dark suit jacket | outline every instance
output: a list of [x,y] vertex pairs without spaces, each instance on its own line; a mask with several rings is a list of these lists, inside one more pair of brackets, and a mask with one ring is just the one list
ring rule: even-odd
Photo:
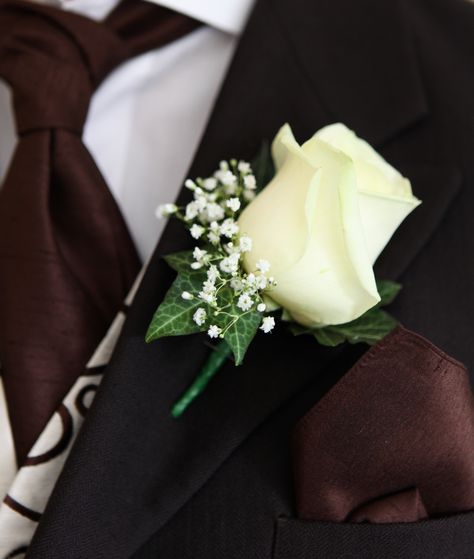
[[[128,318],[123,334],[90,414],[69,459],[28,554],[28,559],[214,558],[218,559],[409,558],[474,558],[474,518],[471,513],[409,525],[349,525],[298,521],[295,516],[290,444],[290,434],[295,423],[367,349],[362,345],[329,349],[318,346],[310,337],[293,338],[280,328],[270,336],[259,336],[239,369],[228,364],[179,421],[170,418],[170,406],[196,374],[208,351],[201,336],[164,339],[146,346],[144,338],[151,316],[174,278],[161,256],[189,246],[189,239],[181,225],[171,222],[160,242]],[[252,158],[265,138],[271,139],[284,122],[290,122],[299,141],[307,138],[324,125],[341,120],[376,147],[394,165],[411,179],[415,195],[424,202],[403,224],[377,263],[377,277],[400,280],[405,288],[390,310],[404,325],[424,335],[474,371],[474,161],[474,6],[465,0],[260,0],[251,16],[189,175],[206,177],[223,157]]]

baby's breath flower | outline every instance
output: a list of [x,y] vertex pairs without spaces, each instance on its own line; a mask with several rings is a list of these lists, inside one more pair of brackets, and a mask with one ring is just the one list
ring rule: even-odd
[[196,311],[193,316],[194,321],[198,326],[202,326],[205,322],[207,317],[207,314],[204,308],[200,307]]
[[193,180],[189,179],[187,179],[184,184],[186,188],[190,189],[191,190],[195,190],[196,186],[195,182]]
[[229,168],[228,162],[224,160],[221,160],[219,164],[219,169],[222,171],[227,171]]
[[218,178],[223,185],[226,186],[230,186],[234,185],[237,181],[237,179],[235,175],[229,170],[225,171],[223,171],[219,172]]
[[233,277],[230,282],[230,286],[234,291],[236,293],[241,292],[244,287],[244,285],[241,279],[237,277]]
[[245,188],[252,191],[256,189],[256,180],[254,175],[250,174],[246,176],[245,176],[243,180]]
[[256,267],[259,271],[263,273],[267,273],[270,269],[270,263],[266,260],[261,259],[257,262]]
[[191,236],[195,239],[199,239],[203,234],[205,230],[205,228],[197,224],[193,224],[191,228],[190,227],[190,232]]
[[205,250],[198,248],[200,247],[195,247],[193,251],[193,256],[196,261],[201,263],[208,259],[208,252]]
[[240,256],[237,252],[224,258],[220,262],[219,267],[223,272],[232,274],[238,272],[239,260]]
[[199,213],[203,211],[207,208],[208,204],[208,203],[207,199],[203,196],[197,196],[194,203]]
[[217,185],[217,179],[213,177],[208,177],[210,178],[206,178],[203,182],[202,185],[206,190],[211,191],[215,189]]
[[235,197],[228,200],[227,199],[226,206],[229,208],[234,212],[236,212],[240,209],[241,205],[240,199]]
[[242,194],[244,198],[247,202],[251,202],[254,199],[256,195],[254,191],[250,190],[246,189],[248,190],[244,190],[243,194]]
[[252,249],[252,240],[250,237],[244,236],[240,238],[239,243],[240,249],[242,253],[250,252]]
[[208,279],[203,282],[202,291],[202,292],[210,294],[214,294],[216,290],[216,288],[214,282]]
[[195,297],[192,294],[187,291],[183,291],[181,295],[182,299],[187,300],[191,300]]
[[199,204],[195,201],[194,201],[187,204],[185,212],[186,219],[191,221],[191,220],[195,219],[198,215],[200,210]]
[[234,219],[230,218],[229,218],[225,220],[224,220],[220,227],[220,230],[221,234],[229,238],[231,238],[237,234],[239,230],[239,228],[237,224]]
[[268,333],[272,331],[275,325],[275,321],[274,317],[270,316],[266,316],[268,317],[264,317],[261,325],[260,328],[264,333]]
[[257,311],[262,313],[266,311],[266,305],[263,303],[259,303],[257,307]]
[[218,245],[220,242],[220,237],[217,233],[210,231],[207,236],[209,241],[214,245]]
[[249,173],[250,171],[250,165],[248,162],[244,161],[239,161],[238,166],[238,171],[242,173],[243,174]]
[[245,312],[249,310],[253,305],[253,301],[247,293],[243,293],[245,294],[240,295],[239,300],[238,298],[237,306]]
[[267,278],[263,275],[260,275],[256,277],[256,286],[258,290],[263,290],[267,288],[268,282]]
[[211,338],[217,338],[222,333],[222,329],[220,328],[216,325],[211,325],[208,330],[208,336]]
[[209,222],[222,220],[225,216],[224,210],[218,203],[212,202],[207,205],[205,212],[205,216]]
[[213,305],[216,301],[215,295],[214,292],[212,292],[200,291],[198,297],[207,303],[211,305]]
[[177,212],[178,208],[175,204],[173,204],[167,203],[169,204],[165,204],[159,205],[156,211],[156,216],[160,218],[167,217]]
[[216,283],[215,282],[219,276],[219,273],[217,268],[215,265],[211,265],[208,270],[207,273],[208,280],[214,283]]
[[197,270],[203,267],[203,264],[200,262],[192,262],[190,266],[193,270]]

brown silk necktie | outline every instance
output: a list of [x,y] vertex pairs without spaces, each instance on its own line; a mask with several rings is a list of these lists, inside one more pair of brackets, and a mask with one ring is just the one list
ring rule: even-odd
[[320,521],[385,523],[408,522],[474,509],[474,404],[467,374],[463,366],[443,353],[423,338],[400,327],[368,351],[333,389],[303,417],[296,427],[294,440],[295,481],[298,516],[303,519]]
[[94,349],[108,328],[139,268],[139,260],[121,214],[100,172],[81,140],[82,131],[92,93],[111,70],[129,58],[177,39],[198,26],[196,21],[150,3],[137,0],[122,2],[102,24],[75,14],[26,2],[0,0],[0,75],[11,87],[19,142],[0,194],[0,357],[3,379],[19,465],[23,461],[32,445],[68,390],[83,370]]

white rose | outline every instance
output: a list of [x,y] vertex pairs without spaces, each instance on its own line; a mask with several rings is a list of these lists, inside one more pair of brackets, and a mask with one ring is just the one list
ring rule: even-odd
[[269,260],[278,286],[271,291],[271,298],[299,323],[310,326],[331,325],[345,323],[355,319],[371,308],[380,300],[372,268],[374,262],[400,224],[420,202],[412,193],[410,182],[391,166],[367,144],[341,123],[323,128],[302,146],[298,145],[289,125],[282,126],[273,143],[272,152],[277,172],[274,178],[245,210],[239,220],[240,231],[253,240],[252,251],[245,254],[244,266],[248,272],[254,271],[259,259]]

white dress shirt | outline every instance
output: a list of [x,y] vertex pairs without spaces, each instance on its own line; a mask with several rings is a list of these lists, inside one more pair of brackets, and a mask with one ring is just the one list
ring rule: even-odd
[[[122,65],[107,78],[93,96],[84,132],[84,141],[93,156],[121,209],[143,262],[147,261],[164,227],[164,223],[155,218],[155,208],[160,204],[174,200],[184,180],[234,51],[238,37],[255,0],[149,0],[184,13],[202,21],[207,25],[168,45],[137,57]],[[0,185],[3,180],[17,142],[11,106],[11,94],[7,85],[0,80]],[[12,440],[0,377],[0,495],[5,495],[16,473]],[[118,0],[46,0],[46,2],[99,20],[104,18],[116,4]]]

